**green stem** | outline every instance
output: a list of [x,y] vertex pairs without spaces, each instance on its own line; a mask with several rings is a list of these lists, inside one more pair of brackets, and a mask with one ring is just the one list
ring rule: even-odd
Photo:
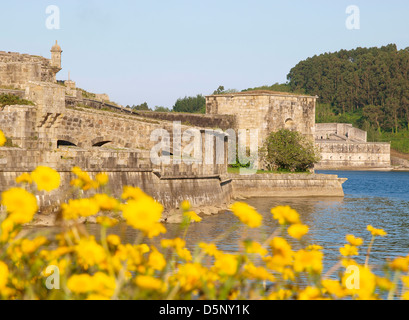
[[368,247],[365,263],[365,267],[368,267],[369,262],[369,258],[370,254],[375,238],[375,235],[374,237],[373,235],[370,243]]
[[391,289],[388,294],[387,300],[393,300],[395,292],[396,292],[397,285],[399,278],[400,272],[396,270],[393,281],[393,285]]

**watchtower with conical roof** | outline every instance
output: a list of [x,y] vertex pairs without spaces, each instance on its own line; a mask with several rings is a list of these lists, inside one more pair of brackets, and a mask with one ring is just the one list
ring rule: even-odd
[[57,39],[56,41],[52,48],[51,49],[51,68],[52,66],[55,70],[55,73],[59,72],[62,68],[61,67],[61,55],[62,51],[60,46],[58,44]]

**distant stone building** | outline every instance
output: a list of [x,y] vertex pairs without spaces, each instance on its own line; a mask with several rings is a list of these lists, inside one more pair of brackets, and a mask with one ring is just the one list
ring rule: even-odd
[[234,115],[236,119],[236,127],[231,129],[258,130],[259,147],[261,146],[269,133],[284,128],[298,131],[312,140],[315,136],[315,106],[317,97],[311,96],[290,94],[281,92],[263,91],[251,91],[238,93],[217,95],[211,95],[206,97],[206,113],[210,115]]
[[321,161],[316,165],[316,169],[366,169],[389,168],[391,164],[390,149],[390,143],[367,143],[367,132],[353,127],[352,124],[338,123],[317,123],[315,130],[316,145],[318,146],[321,152]]
[[315,139],[318,140],[347,141],[354,142],[367,142],[367,132],[357,128],[353,128],[352,124],[340,123],[317,123],[315,127]]

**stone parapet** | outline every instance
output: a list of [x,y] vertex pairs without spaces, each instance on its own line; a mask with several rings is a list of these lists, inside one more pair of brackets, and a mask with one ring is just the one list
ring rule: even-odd
[[368,169],[391,168],[390,143],[364,143],[331,141],[333,142],[320,141],[316,140],[316,146],[321,150],[321,161],[315,165],[315,170],[335,169],[339,170],[360,169]]

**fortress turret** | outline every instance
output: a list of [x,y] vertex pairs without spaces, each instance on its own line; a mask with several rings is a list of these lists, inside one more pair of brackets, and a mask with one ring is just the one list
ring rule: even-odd
[[56,73],[61,70],[61,55],[62,51],[61,48],[56,41],[52,48],[51,49],[51,65],[55,70],[56,68],[55,73]]

